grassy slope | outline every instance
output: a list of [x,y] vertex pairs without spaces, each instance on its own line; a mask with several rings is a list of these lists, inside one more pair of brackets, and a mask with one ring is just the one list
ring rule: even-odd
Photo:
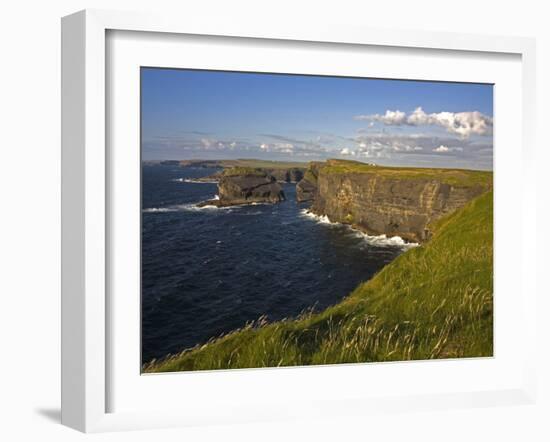
[[493,306],[492,191],[475,199],[462,209],[440,220],[433,226],[435,233],[432,239],[423,246],[409,250],[388,265],[371,280],[362,284],[342,302],[318,314],[304,314],[298,319],[266,324],[260,322],[191,350],[144,367],[144,371],[153,372],[340,363],[438,358],[489,356],[493,353]]
[[326,174],[347,174],[370,173],[389,178],[428,179],[436,179],[439,181],[453,185],[464,186],[470,186],[481,185],[488,188],[492,182],[492,172],[488,171],[469,170],[461,169],[450,169],[399,167],[375,166],[360,162],[345,160],[328,160],[322,168],[322,172]]

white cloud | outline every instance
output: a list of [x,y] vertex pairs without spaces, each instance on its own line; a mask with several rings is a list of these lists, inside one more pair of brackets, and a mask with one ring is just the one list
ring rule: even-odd
[[284,152],[292,152],[294,149],[294,145],[291,143],[276,143],[274,146],[275,149]]
[[[382,122],[386,125],[401,125],[406,123],[406,113],[398,110],[395,111],[387,110],[385,114],[381,115],[380,114],[364,115],[359,115],[354,118],[360,120],[365,120]],[[369,127],[373,127],[370,124]]]
[[429,126],[439,126],[445,128],[449,133],[457,135],[464,139],[468,138],[472,135],[492,135],[493,123],[492,118],[477,111],[461,112],[457,113],[449,112],[443,112],[427,114],[421,107],[418,107],[407,116],[404,112],[387,110],[384,115],[376,114],[355,116],[355,119],[360,120],[377,121],[382,122],[386,125],[401,126],[401,125],[420,126],[424,125]]
[[392,141],[392,146],[393,150],[398,151],[403,151],[408,152],[419,151],[423,150],[423,148],[419,146],[415,146],[408,144],[400,142],[394,141],[393,143]]
[[271,143],[273,144],[264,143],[260,144],[260,148],[262,151],[269,152],[290,153],[290,154],[294,153],[294,148],[295,148],[294,144],[284,142],[286,143]]
[[407,119],[407,124],[416,126],[421,125],[437,125],[443,127],[450,133],[458,135],[462,138],[468,138],[471,134],[480,135],[492,135],[493,119],[477,111],[453,113],[451,112],[444,112],[427,114],[420,106],[411,113]]
[[346,155],[344,156],[351,155],[355,155],[355,151],[352,150],[346,147],[347,148],[343,148],[340,152],[341,155]]
[[433,152],[442,153],[444,153],[456,151],[463,151],[463,148],[461,147],[449,147],[444,145],[440,145],[439,147],[432,149]]
[[[355,147],[349,146],[356,151],[356,155],[365,156],[391,158],[404,158],[413,156],[417,158],[438,154],[442,157],[452,154],[456,154],[460,152],[464,152],[463,158],[472,158],[477,156],[480,149],[473,143],[467,140],[450,136],[443,136],[443,137],[420,133],[412,134],[402,133],[394,134],[387,132],[360,134],[354,138],[355,143]],[[478,145],[489,149],[489,153],[492,153],[492,145],[482,144]]]

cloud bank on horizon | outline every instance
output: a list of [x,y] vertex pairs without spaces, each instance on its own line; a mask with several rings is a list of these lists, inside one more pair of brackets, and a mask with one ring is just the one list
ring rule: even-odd
[[492,85],[350,78],[175,70],[147,68],[142,70],[142,159],[235,158],[262,158],[276,160],[309,161],[330,158],[345,158],[390,165],[492,169],[493,159]]

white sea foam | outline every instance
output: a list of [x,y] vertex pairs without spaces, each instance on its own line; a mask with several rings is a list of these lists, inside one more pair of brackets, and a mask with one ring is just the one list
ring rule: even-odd
[[180,205],[176,205],[164,207],[156,208],[151,208],[143,209],[143,213],[167,213],[174,212],[191,211],[208,210],[212,208],[218,209],[217,207],[212,205],[213,206],[207,205],[208,206],[199,207],[195,204],[184,204]]
[[163,207],[159,208],[149,208],[143,209],[143,212],[146,213],[162,213],[173,212],[177,211],[176,209],[169,207]]
[[332,227],[344,227],[352,231],[355,236],[362,239],[368,244],[381,247],[388,246],[398,247],[406,250],[418,246],[418,243],[408,243],[402,238],[398,236],[388,237],[385,235],[369,235],[359,230],[354,228],[347,224],[343,224],[338,222],[333,222],[325,215],[318,215],[306,209],[301,209],[301,215],[308,218],[309,218],[318,223]]
[[[371,236],[357,230],[358,235],[359,235],[369,244],[376,246],[392,246],[399,247],[405,250],[416,247],[420,244],[417,243],[408,243],[402,238],[398,236],[388,237],[385,235]],[[355,231],[357,229],[352,229]]]
[[[223,207],[219,207],[215,205],[210,205],[198,206],[197,203],[189,203],[187,204],[175,205],[163,207],[155,208],[149,208],[143,209],[143,213],[159,213],[182,212],[203,212],[223,210],[231,211],[234,206]],[[218,195],[214,196],[213,200],[219,199]],[[240,205],[235,207],[241,207]]]
[[176,182],[181,182],[197,184],[214,184],[218,183],[218,180],[213,179],[209,180],[200,179],[184,178],[179,178],[172,180]]
[[339,226],[343,224],[339,223],[331,222],[327,215],[318,215],[306,209],[302,209],[300,213],[301,213],[302,216],[309,218],[321,224],[325,224],[335,226]]

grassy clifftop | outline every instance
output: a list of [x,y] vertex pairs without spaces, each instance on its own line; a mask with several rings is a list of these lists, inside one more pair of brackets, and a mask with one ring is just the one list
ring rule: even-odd
[[347,160],[328,160],[322,167],[322,173],[329,174],[374,174],[378,176],[389,178],[426,179],[435,179],[441,182],[453,185],[465,186],[466,187],[480,185],[487,188],[491,187],[493,175],[492,171],[485,171],[458,169],[428,168],[396,167],[382,166]]
[[266,176],[266,172],[260,169],[249,167],[239,166],[235,166],[230,168],[225,169],[222,173],[223,176],[231,177],[232,176],[259,176],[264,177]]
[[493,193],[489,191],[472,201],[463,208],[440,220],[433,226],[434,235],[430,241],[401,255],[369,281],[360,285],[342,302],[317,314],[304,314],[300,318],[268,324],[261,321],[189,351],[145,365],[144,372],[158,372],[301,365],[486,356],[493,354]]

